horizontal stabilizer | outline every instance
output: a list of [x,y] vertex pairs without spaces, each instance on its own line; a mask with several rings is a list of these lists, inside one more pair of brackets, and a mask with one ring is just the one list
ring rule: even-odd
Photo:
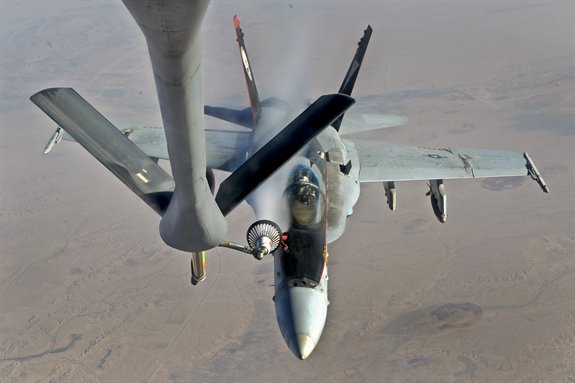
[[169,204],[174,187],[174,181],[168,174],[77,93],[72,88],[52,88],[35,93],[30,99],[99,161],[145,202],[161,215]]
[[404,125],[408,123],[407,117],[399,115],[367,113],[358,113],[351,109],[346,115],[345,121],[343,122],[339,131],[340,137],[345,135],[372,131],[380,129],[396,127]]
[[355,102],[351,97],[340,94],[324,95],[317,100],[228,177],[221,185],[216,196],[216,202],[225,216],[245,199],[255,189],[292,157],[306,144],[343,113]]
[[[231,172],[235,170],[245,159],[245,154],[249,145],[250,133],[246,131],[218,130],[209,130],[205,130],[206,146],[206,164],[208,168]],[[123,128],[119,131],[132,142],[136,144],[145,154],[153,159],[158,159],[169,160],[166,138],[163,128],[143,126],[135,126],[127,128]],[[44,150],[44,155],[52,150],[55,144],[62,140],[76,142],[76,140],[63,129],[59,126],[54,132]]]
[[253,120],[252,109],[250,108],[242,109],[238,110],[225,107],[205,105],[204,108],[204,114],[232,123],[245,127],[249,128],[253,128],[254,124]]

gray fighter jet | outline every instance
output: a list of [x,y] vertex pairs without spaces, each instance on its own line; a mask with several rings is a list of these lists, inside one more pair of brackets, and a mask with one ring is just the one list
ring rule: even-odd
[[[474,149],[433,149],[350,139],[345,134],[404,124],[405,120],[398,116],[361,116],[360,120],[350,120],[342,114],[354,103],[351,95],[372,31],[367,26],[339,92],[322,96],[307,106],[291,105],[274,97],[260,101],[238,18],[234,16],[234,24],[251,106],[242,110],[218,106],[203,106],[201,73],[202,57],[200,29],[209,0],[122,0],[145,35],[153,68],[164,128],[132,127],[119,130],[71,88],[51,88],[36,93],[30,99],[59,125],[43,152],[47,153],[62,139],[76,140],[161,216],[160,233],[165,243],[174,248],[192,253],[192,284],[206,279],[205,251],[218,246],[241,251],[261,260],[267,254],[274,255],[275,301],[277,321],[288,347],[301,359],[307,358],[318,343],[326,321],[328,298],[327,245],[343,235],[346,219],[360,195],[360,182],[383,182],[389,208],[396,208],[395,181],[424,180],[429,182],[429,196],[434,213],[441,223],[447,220],[445,180],[462,178],[530,176],[548,193],[547,186],[527,153]],[[257,218],[247,231],[247,246],[226,241],[227,225],[225,216],[246,198]],[[203,130],[204,114],[249,128],[238,131]],[[213,168],[231,173],[216,191]],[[158,159],[170,160],[172,176],[168,175],[157,163]]]

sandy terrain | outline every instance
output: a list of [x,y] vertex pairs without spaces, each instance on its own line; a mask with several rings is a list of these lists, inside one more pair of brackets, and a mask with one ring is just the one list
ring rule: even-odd
[[[547,196],[529,179],[448,181],[449,222],[443,225],[434,218],[423,181],[398,184],[398,211],[387,211],[382,185],[365,185],[344,237],[330,247],[330,308],[322,340],[308,361],[298,361],[287,348],[277,328],[272,299],[272,258],[260,261],[223,249],[208,253],[208,280],[193,288],[189,283],[189,255],[167,248],[158,236],[158,217],[79,146],[62,142],[47,158],[40,154],[55,125],[27,99],[33,92],[52,86],[72,86],[111,120],[159,126],[160,118],[147,52],[139,30],[120,1],[5,1],[0,2],[1,123],[0,137],[0,382],[251,382],[256,381],[325,382],[575,382],[575,4],[569,1],[536,3],[529,1],[455,3],[397,2],[305,2],[213,1],[205,23],[205,98],[247,104],[232,23],[234,12],[240,15],[260,94],[265,97],[292,78],[303,79],[303,98],[337,90],[363,29],[369,22],[375,31],[356,88],[357,110],[404,114],[411,120],[407,126],[358,136],[435,147],[458,146],[529,151],[552,190]],[[252,212],[244,205],[230,215],[230,240],[242,241]]]

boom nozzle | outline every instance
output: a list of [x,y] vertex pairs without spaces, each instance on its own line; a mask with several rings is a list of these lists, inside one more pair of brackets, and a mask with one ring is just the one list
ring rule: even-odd
[[281,231],[278,225],[271,221],[267,220],[261,220],[252,224],[247,231],[247,239],[249,247],[252,249],[252,254],[256,259],[261,260],[266,255],[276,250],[279,245],[281,236]]

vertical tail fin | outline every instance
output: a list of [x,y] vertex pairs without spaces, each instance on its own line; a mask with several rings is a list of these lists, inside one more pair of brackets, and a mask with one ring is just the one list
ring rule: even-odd
[[257,124],[261,115],[261,106],[254,77],[247,54],[243,37],[244,35],[242,30],[240,27],[240,21],[236,14],[233,19],[237,37],[238,46],[239,46],[242,63],[251,106],[254,126]]
[[[352,61],[338,92],[346,95],[350,96],[356,81],[366,50],[372,33],[372,29],[370,25],[368,25],[365,31],[363,36],[358,43],[358,47],[355,55]],[[337,120],[333,122],[332,126],[338,131],[339,131],[343,117],[343,113]]]

